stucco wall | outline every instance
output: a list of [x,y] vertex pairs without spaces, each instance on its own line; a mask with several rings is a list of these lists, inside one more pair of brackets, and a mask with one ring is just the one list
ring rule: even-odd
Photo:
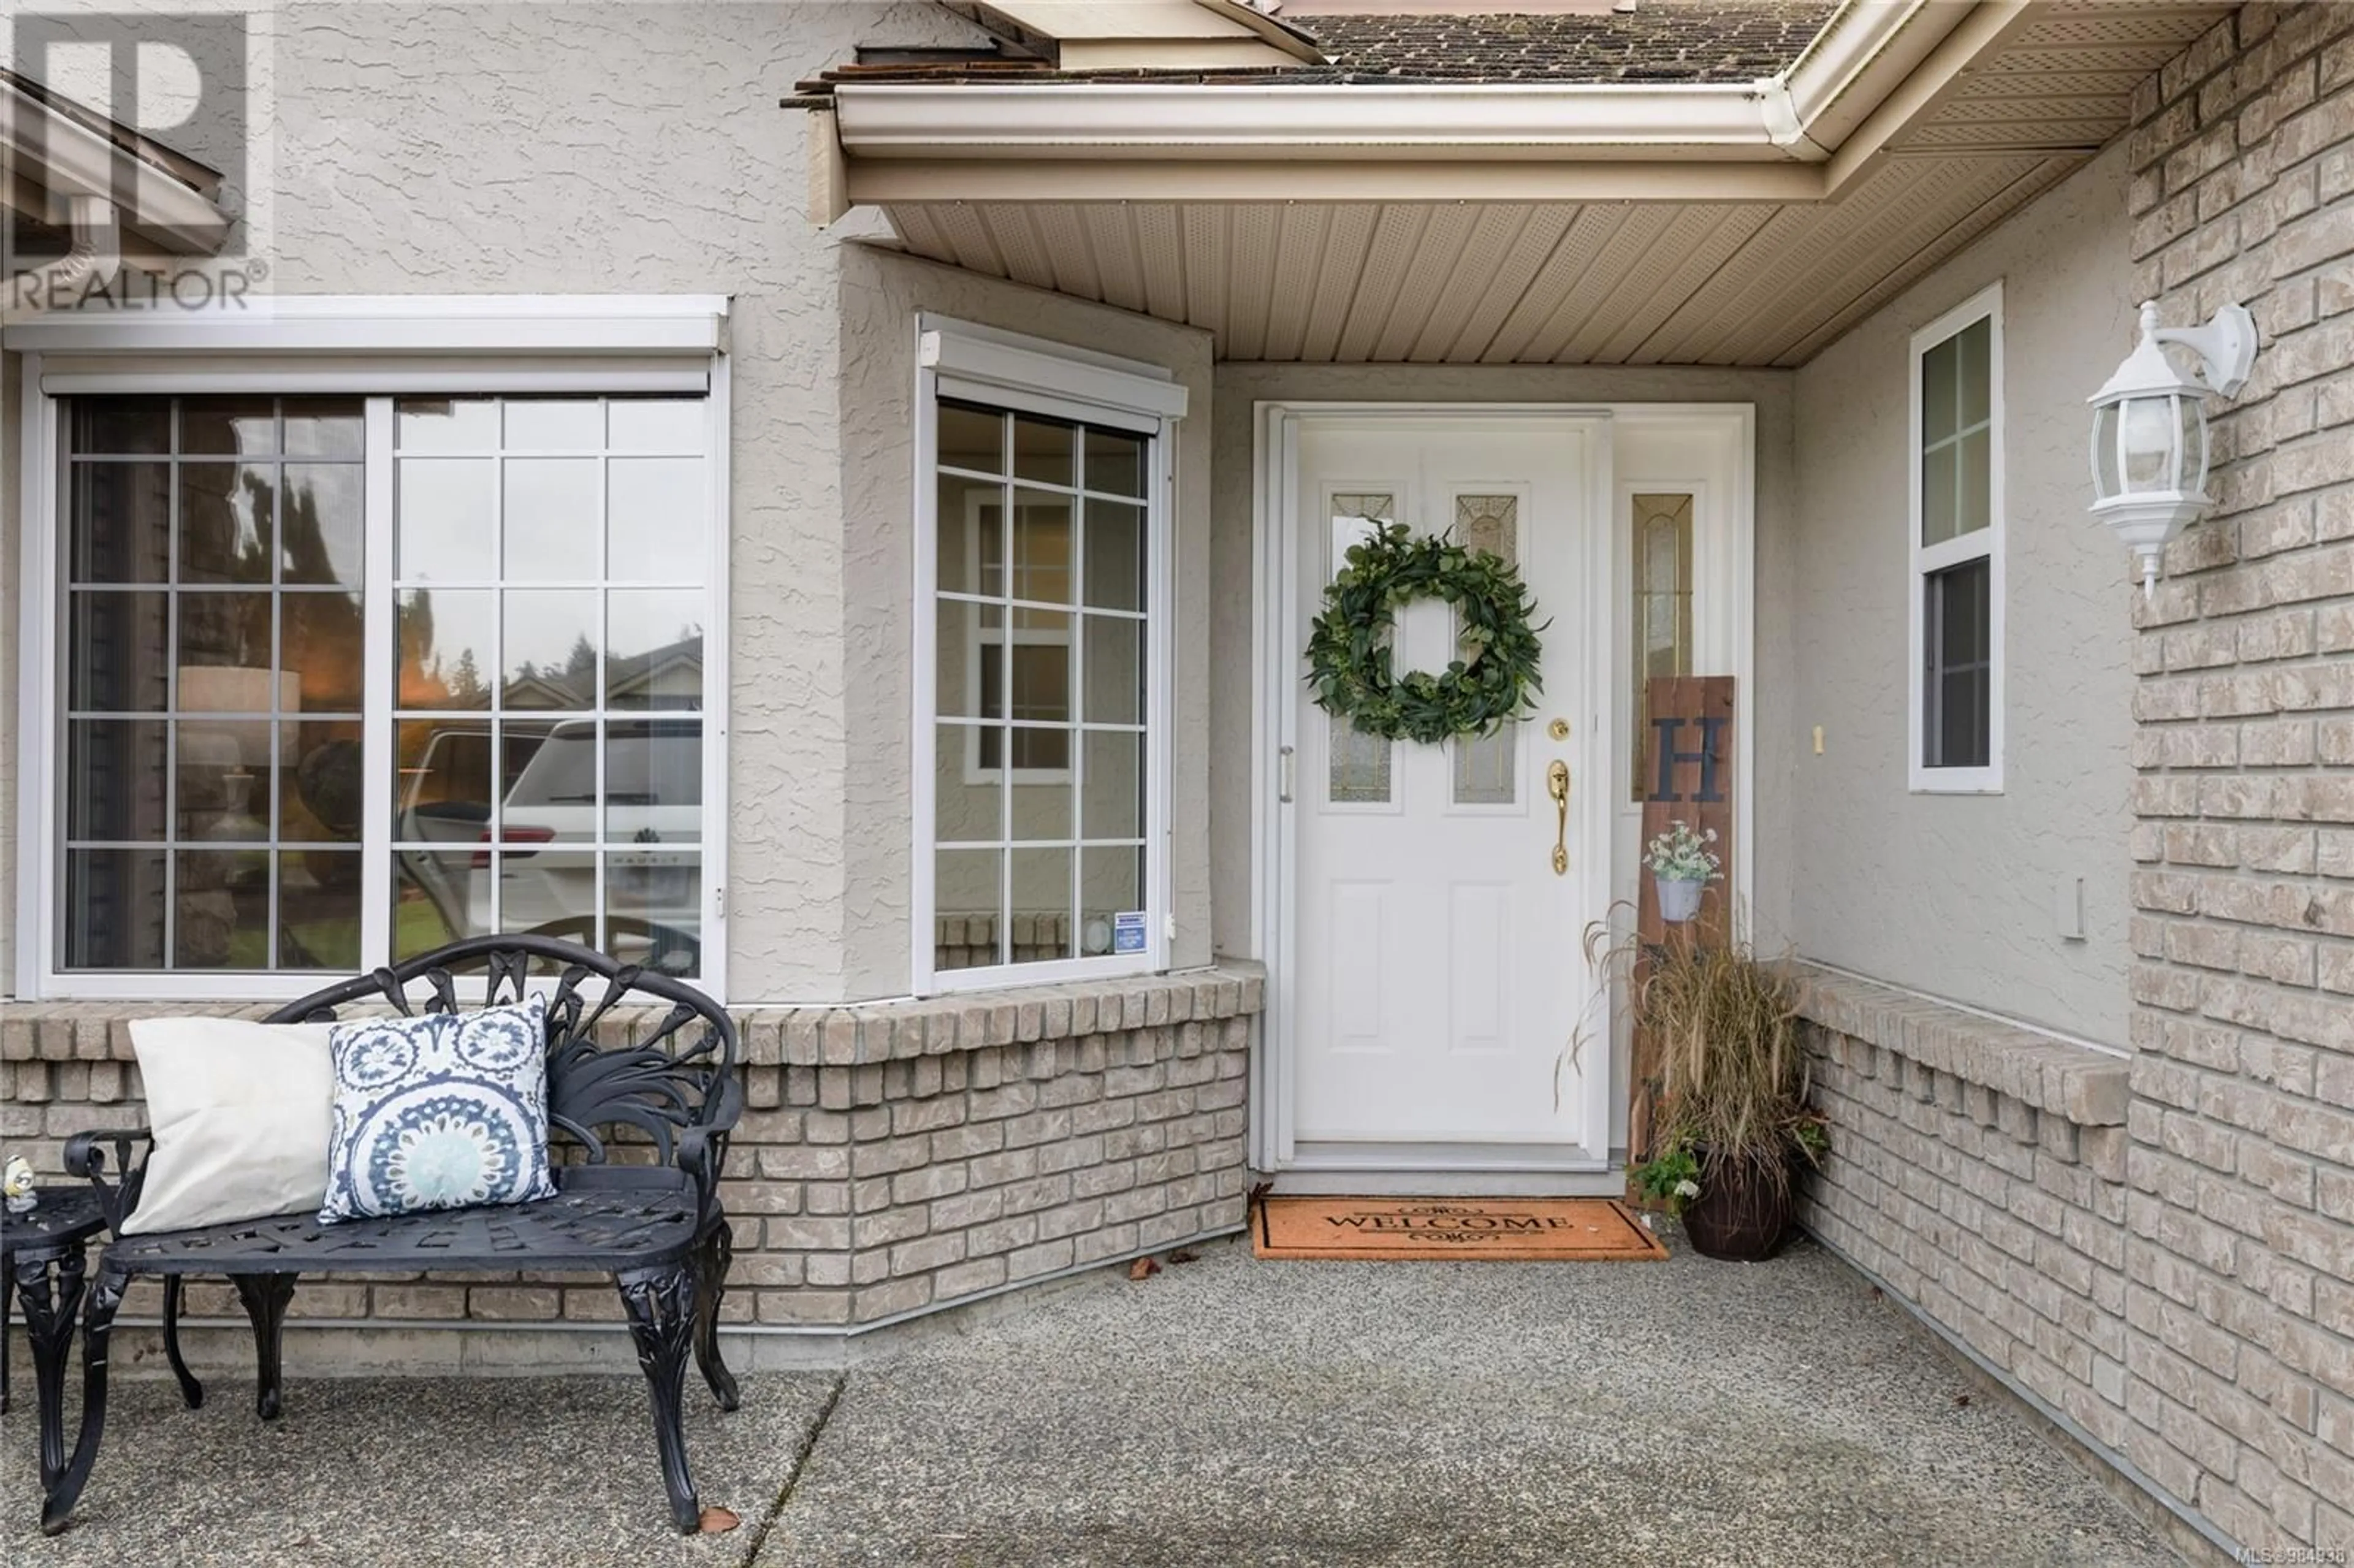
[[1209,684],[1214,634],[1202,586],[1210,576],[1213,379],[1209,334],[862,245],[841,252],[842,517],[846,550],[843,608],[844,655],[858,698],[847,716],[843,986],[850,996],[894,995],[907,989],[911,823],[908,795],[913,509],[913,410],[917,313],[928,312],[1169,367],[1189,391],[1190,411],[1179,429],[1173,574],[1176,588],[1172,870],[1178,937],[1171,959],[1177,969],[1208,963],[1211,954]]
[[20,536],[16,524],[20,490],[20,358],[16,354],[0,352],[0,997],[15,995],[17,917],[16,789],[18,717]]
[[[1796,753],[1794,918],[1800,948],[1809,958],[2118,1046],[2125,1044],[2127,896],[2122,848],[2127,832],[2132,673],[2127,554],[2087,518],[2084,400],[2130,345],[2132,277],[2126,251],[2123,150],[2113,149],[1824,351],[1797,374],[1797,594],[1784,623],[1796,641],[1795,727],[1810,740]],[[1908,347],[1911,334],[1998,279],[2003,282],[2007,599],[2005,792],[1985,797],[1908,793],[1907,704],[1915,677],[1908,650]],[[2084,878],[2085,939],[2062,938],[2053,903],[2062,878]],[[1811,755],[1810,730],[1824,728],[1825,754]]]
[[[852,540],[876,530],[872,516],[845,530],[845,479],[865,458],[841,441],[839,270],[846,241],[802,221],[804,120],[778,105],[798,79],[848,58],[856,42],[971,42],[979,31],[936,5],[435,5],[314,4],[276,12],[267,75],[275,111],[255,171],[272,171],[261,254],[279,293],[718,293],[732,296],[731,793],[728,911],[731,995],[749,1000],[822,1001],[906,991],[905,938],[894,937],[895,965],[876,959],[872,886],[853,878],[845,842],[855,669],[843,636]],[[0,805],[16,768],[14,593],[0,612]],[[13,444],[0,505],[0,582],[14,586],[19,556]],[[13,848],[0,847],[9,901],[0,953],[14,935]],[[10,358],[6,440],[15,442],[15,361]],[[626,90],[616,90],[614,61],[628,61]]]
[[1307,366],[1246,363],[1217,366],[1209,637],[1217,655],[1210,675],[1211,901],[1217,952],[1259,958],[1250,863],[1252,723],[1254,403],[1268,400],[1329,400],[1377,402],[1749,403],[1755,408],[1757,632],[1755,640],[1755,885],[1750,894],[1759,944],[1769,950],[1784,945],[1790,932],[1790,793],[1787,784],[1797,759],[1792,734],[1791,610],[1796,572],[1791,374],[1778,371],[1594,366]]
[[[844,470],[858,450],[841,441],[837,280],[843,242],[803,222],[803,121],[777,104],[798,80],[868,42],[966,41],[970,27],[934,5],[309,6],[283,13],[277,55],[276,287],[290,291],[723,292],[731,296],[732,492],[728,935],[731,1000],[832,1000],[906,991],[904,949],[894,978],[854,968],[845,927],[865,924],[844,841],[854,694],[864,673],[846,652],[842,621],[856,530],[845,527]],[[628,61],[627,90],[615,90],[615,61]]]

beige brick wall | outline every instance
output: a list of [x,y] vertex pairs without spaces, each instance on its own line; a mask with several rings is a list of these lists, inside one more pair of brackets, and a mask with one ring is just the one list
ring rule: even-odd
[[1815,1100],[1832,1123],[1831,1150],[1804,1188],[1806,1226],[2101,1444],[2118,1448],[2128,1425],[2126,1322],[2127,1066],[2123,1059],[1861,980],[1809,970],[1806,1003]]
[[[730,1147],[722,1190],[737,1247],[725,1319],[735,1324],[851,1327],[945,1306],[1054,1274],[1240,1227],[1246,1196],[1245,1089],[1252,1024],[1264,990],[1257,972],[1245,969],[992,993],[967,1001],[738,1012],[748,1107]],[[167,1009],[0,1004],[0,1144],[58,1181],[64,1139],[90,1128],[137,1126],[144,1114],[127,1019]],[[620,1321],[611,1283],[594,1277],[520,1273],[498,1276],[323,1277],[302,1283],[291,1311],[296,1319]],[[228,1287],[192,1285],[188,1309],[198,1318],[239,1316]],[[160,1309],[151,1286],[126,1301],[133,1315]],[[615,1014],[617,1033],[641,1021]]]
[[2168,323],[2186,324],[2233,299],[2253,311],[2264,341],[2250,384],[2237,398],[2212,402],[2217,512],[2171,548],[2156,599],[2141,611],[2137,651],[2133,1102],[2127,1173],[2126,1455],[2243,1543],[2354,1549],[2354,5],[2250,5],[2140,88],[2129,143],[2133,260]]

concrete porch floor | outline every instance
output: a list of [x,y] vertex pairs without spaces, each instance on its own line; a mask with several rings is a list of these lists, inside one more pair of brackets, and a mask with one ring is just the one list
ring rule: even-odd
[[106,1563],[660,1565],[1602,1563],[2172,1564],[2180,1559],[1841,1263],[1808,1242],[1765,1266],[1712,1265],[1671,1239],[1665,1264],[1267,1264],[1229,1245],[1140,1283],[1108,1273],[1024,1308],[910,1337],[842,1371],[748,1374],[742,1411],[722,1417],[690,1374],[688,1440],[704,1499],[744,1515],[736,1532],[684,1541],[668,1531],[641,1383],[618,1377],[290,1380],[284,1420],[260,1425],[246,1378],[212,1378],[204,1409],[183,1411],[169,1382],[143,1376],[116,1384],[104,1450],[69,1534],[37,1535],[31,1393],[23,1361],[0,1451],[1,1557],[27,1568]]

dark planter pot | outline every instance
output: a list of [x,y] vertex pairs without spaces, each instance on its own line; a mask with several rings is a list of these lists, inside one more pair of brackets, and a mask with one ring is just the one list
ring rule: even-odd
[[1780,1181],[1765,1160],[1757,1158],[1719,1159],[1712,1150],[1699,1150],[1701,1195],[1685,1205],[1681,1218],[1693,1248],[1705,1256],[1728,1261],[1758,1261],[1775,1255],[1787,1237],[1796,1208],[1795,1150],[1783,1156]]

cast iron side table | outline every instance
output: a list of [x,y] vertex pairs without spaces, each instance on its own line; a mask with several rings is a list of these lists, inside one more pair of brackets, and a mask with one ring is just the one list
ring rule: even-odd
[[[66,1462],[61,1404],[66,1369],[84,1286],[87,1242],[106,1227],[99,1193],[86,1184],[44,1188],[34,1209],[23,1214],[0,1212],[0,1293],[12,1278],[28,1335],[35,1372],[39,1433],[39,1474],[45,1495]],[[0,1410],[7,1400],[5,1316],[0,1318]]]

